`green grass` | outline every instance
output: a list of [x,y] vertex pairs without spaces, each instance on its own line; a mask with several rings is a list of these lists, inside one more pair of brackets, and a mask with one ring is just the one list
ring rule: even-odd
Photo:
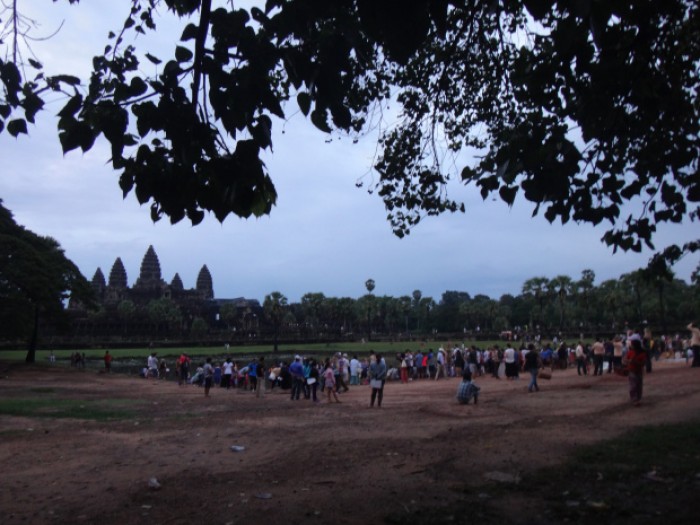
[[45,398],[23,398],[19,399],[0,399],[0,415],[5,415],[36,418],[71,418],[85,420],[104,421],[126,419],[133,417],[134,413],[123,408],[123,404],[132,403],[126,400],[104,401],[92,401]]
[[[392,356],[408,349],[414,352],[419,349],[423,350],[430,349],[436,350],[441,345],[446,346],[448,341],[431,341],[424,343],[417,341],[410,342],[378,342],[358,343],[348,342],[305,344],[289,344],[279,345],[277,354],[273,353],[273,345],[255,345],[233,346],[227,351],[223,346],[210,347],[192,346],[194,347],[155,348],[159,357],[174,358],[185,352],[194,357],[211,357],[231,355],[234,359],[238,356],[261,355],[272,358],[276,355],[287,356],[296,354],[322,356],[329,356],[337,352],[347,353],[349,355],[367,356],[371,350],[386,356]],[[109,349],[115,359],[145,359],[151,351],[149,348],[131,349]],[[10,350],[0,351],[0,359],[14,361],[24,361],[27,351]],[[105,354],[105,349],[80,349],[81,353],[85,352],[87,359],[101,359]],[[75,350],[53,350],[57,360],[66,361]],[[39,350],[36,354],[36,363],[48,363],[50,350]],[[504,347],[504,341],[479,341],[476,346],[483,348],[496,344]],[[472,341],[464,341],[468,346]],[[462,341],[452,341],[456,343]]]

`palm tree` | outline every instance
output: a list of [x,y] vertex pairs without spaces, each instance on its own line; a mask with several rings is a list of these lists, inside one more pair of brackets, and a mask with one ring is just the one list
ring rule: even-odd
[[288,300],[284,295],[277,291],[275,291],[265,297],[263,305],[263,310],[268,322],[273,326],[274,332],[274,352],[278,352],[278,343],[280,328],[285,317],[288,304]]
[[557,296],[557,302],[559,309],[559,331],[563,331],[565,318],[565,308],[567,297],[571,295],[572,289],[572,279],[568,276],[564,275],[560,275],[549,281],[549,289],[551,294]]
[[369,342],[371,339],[371,314],[372,300],[373,298],[372,293],[375,288],[375,282],[373,279],[369,279],[365,282],[365,286],[368,292],[367,313],[367,341]]
[[577,295],[581,298],[583,303],[582,307],[584,324],[588,325],[589,321],[589,304],[592,297],[591,297],[595,289],[594,283],[595,279],[595,273],[589,269],[584,269],[581,274],[581,278],[578,282],[574,283],[578,293]]
[[413,306],[416,319],[416,331],[420,331],[420,308],[422,293],[419,289],[415,289],[412,294],[413,302]]
[[548,290],[549,280],[545,277],[536,277],[527,280],[523,285],[522,292],[525,295],[534,297],[539,307],[539,311],[537,324],[543,327],[544,323],[543,312],[544,305],[548,300],[550,295]]

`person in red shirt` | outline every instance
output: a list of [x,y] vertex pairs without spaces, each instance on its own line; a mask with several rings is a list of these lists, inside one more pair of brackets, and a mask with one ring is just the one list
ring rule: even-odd
[[112,355],[108,352],[110,351],[106,351],[104,357],[105,372],[109,373],[111,369]]
[[641,338],[633,335],[629,342],[629,347],[623,363],[625,364],[628,372],[629,390],[630,399],[634,406],[638,406],[641,402],[643,390],[643,378],[648,356],[642,345]]

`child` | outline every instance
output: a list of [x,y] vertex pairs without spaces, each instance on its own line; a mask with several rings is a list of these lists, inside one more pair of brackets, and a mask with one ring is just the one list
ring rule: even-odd
[[331,365],[330,361],[327,361],[325,367],[324,374],[323,372],[324,380],[324,385],[327,391],[328,398],[328,402],[331,403],[331,392],[334,397],[336,402],[336,403],[340,403],[336,391],[336,385],[334,373],[333,369]]
[[478,404],[478,397],[480,388],[472,382],[472,375],[470,369],[466,367],[462,375],[462,381],[459,385],[456,397],[460,404],[468,404],[471,398],[474,397],[474,404]]

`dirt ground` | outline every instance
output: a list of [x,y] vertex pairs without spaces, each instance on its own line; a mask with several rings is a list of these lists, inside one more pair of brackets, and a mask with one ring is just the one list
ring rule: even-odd
[[[431,509],[460,508],[475,498],[486,508],[507,508],[511,503],[520,505],[508,518],[513,522],[532,522],[527,506],[517,501],[518,481],[530,471],[561,462],[574,447],[607,439],[640,425],[680,422],[700,416],[700,369],[689,369],[684,362],[660,361],[646,378],[643,405],[634,409],[627,401],[627,379],[613,375],[577,377],[575,369],[555,372],[551,381],[540,381],[541,392],[528,395],[526,376],[515,382],[485,377],[475,379],[482,390],[478,405],[458,405],[454,398],[459,379],[387,383],[382,409],[369,409],[369,386],[354,386],[337,404],[290,401],[288,392],[275,391],[257,399],[250,392],[215,389],[207,400],[199,387],[60,367],[29,367],[0,363],[0,398],[23,398],[41,395],[84,400],[124,400],[133,417],[111,421],[0,416],[0,519],[5,525],[35,523],[165,524],[312,523],[355,524],[397,522]],[[488,495],[493,484],[510,484],[510,502]],[[150,478],[156,478],[159,489],[148,487]],[[231,451],[232,444],[245,447],[244,451]]]

